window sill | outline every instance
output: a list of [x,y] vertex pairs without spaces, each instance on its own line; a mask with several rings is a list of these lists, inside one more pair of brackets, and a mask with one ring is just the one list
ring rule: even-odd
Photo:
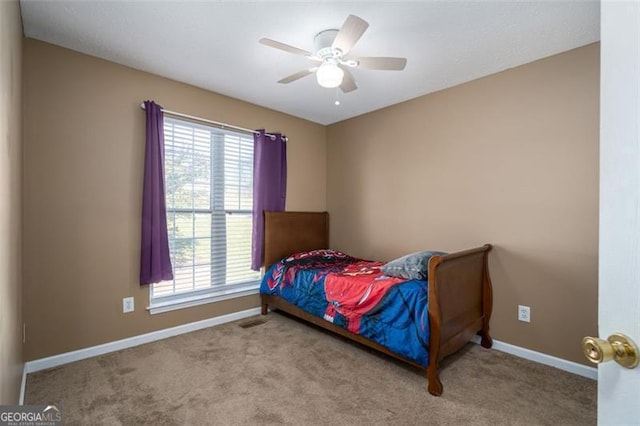
[[201,305],[211,303],[257,294],[259,293],[259,284],[252,283],[242,287],[237,287],[229,289],[221,289],[203,294],[190,296],[187,294],[183,297],[168,301],[156,302],[151,302],[147,309],[152,315]]

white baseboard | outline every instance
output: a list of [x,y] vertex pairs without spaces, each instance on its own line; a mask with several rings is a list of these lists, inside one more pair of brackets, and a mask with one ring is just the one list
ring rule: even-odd
[[[153,332],[78,350],[48,357],[31,361],[25,363],[23,378],[23,387],[24,387],[27,374],[85,359],[152,342],[206,328],[257,315],[261,313],[261,308],[259,307],[238,312],[215,317]],[[21,399],[24,395],[24,389],[21,389]]]
[[21,382],[20,392],[19,397],[19,405],[24,405],[24,401],[26,385],[26,374],[27,376],[26,369],[26,363],[23,367]]
[[[591,367],[549,355],[496,340],[493,340],[493,344],[492,349],[507,353],[529,360],[556,368],[594,380],[598,378],[597,368]],[[475,336],[473,339],[474,342],[479,344],[481,340],[479,336]]]

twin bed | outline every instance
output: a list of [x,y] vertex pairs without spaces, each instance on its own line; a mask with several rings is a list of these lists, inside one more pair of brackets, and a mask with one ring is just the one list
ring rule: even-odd
[[487,260],[491,245],[444,255],[434,254],[428,261],[428,281],[391,277],[381,271],[382,263],[366,261],[329,249],[329,219],[327,213],[295,212],[265,212],[264,264],[266,272],[260,288],[263,315],[267,315],[269,309],[278,309],[427,371],[428,391],[433,395],[440,396],[443,390],[438,371],[438,364],[441,359],[459,350],[476,334],[480,335],[482,347],[488,348],[492,346],[489,327],[492,305],[492,292]]

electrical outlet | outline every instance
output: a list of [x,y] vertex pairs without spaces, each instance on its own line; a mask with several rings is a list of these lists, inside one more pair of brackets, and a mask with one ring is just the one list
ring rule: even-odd
[[123,298],[123,313],[133,312],[135,308],[134,307],[134,298],[132,297],[125,297],[127,298]]
[[528,306],[518,305],[518,320],[525,322],[531,322],[530,311],[530,307]]

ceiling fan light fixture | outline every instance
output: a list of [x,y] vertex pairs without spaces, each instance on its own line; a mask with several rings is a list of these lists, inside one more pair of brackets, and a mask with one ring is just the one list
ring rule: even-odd
[[345,94],[358,89],[350,68],[358,68],[374,70],[390,70],[399,71],[405,68],[407,59],[398,57],[368,57],[350,58],[346,56],[368,28],[369,24],[361,18],[354,15],[349,15],[340,29],[330,29],[319,32],[314,38],[315,54],[290,45],[266,38],[259,39],[259,43],[290,53],[306,57],[315,63],[312,68],[301,70],[278,81],[278,83],[287,84],[295,81],[314,73],[316,74],[317,82],[321,87],[330,88],[340,88]]
[[316,75],[317,81],[320,86],[327,88],[335,88],[341,86],[344,75],[344,71],[334,63],[330,62],[325,62],[317,69]]

